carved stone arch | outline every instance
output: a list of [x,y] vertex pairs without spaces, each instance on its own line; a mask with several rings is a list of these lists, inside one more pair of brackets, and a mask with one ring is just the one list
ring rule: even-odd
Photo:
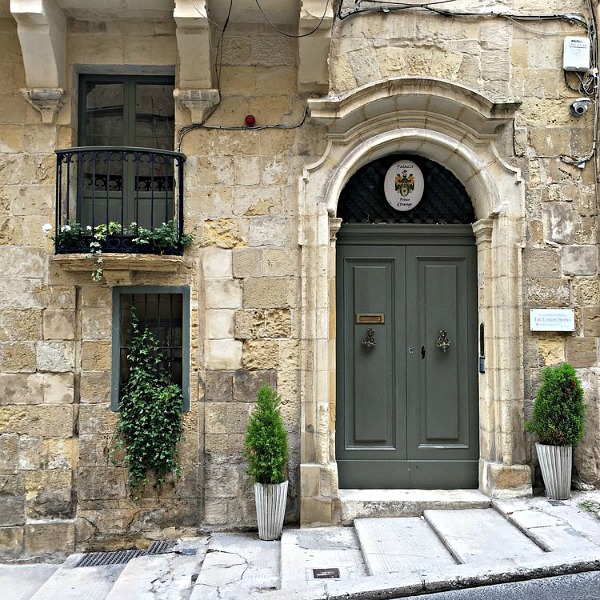
[[464,186],[472,200],[477,220],[473,225],[478,251],[479,321],[485,325],[486,369],[479,382],[480,426],[480,490],[491,496],[531,493],[531,477],[525,454],[525,442],[521,424],[523,409],[522,359],[521,270],[520,252],[524,223],[524,193],[519,171],[508,164],[499,151],[519,104],[515,101],[495,102],[463,86],[435,79],[400,78],[367,85],[337,97],[309,100],[312,122],[323,126],[328,143],[322,158],[305,169],[299,201],[300,241],[302,248],[302,296],[303,340],[301,442],[301,524],[306,525],[330,524],[344,520],[343,507],[338,488],[335,455],[335,305],[335,237],[341,221],[335,217],[338,200],[345,184],[359,168],[385,155],[397,153],[419,154],[448,168]]

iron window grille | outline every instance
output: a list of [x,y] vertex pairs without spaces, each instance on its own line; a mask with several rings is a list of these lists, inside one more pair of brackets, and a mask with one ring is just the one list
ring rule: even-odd
[[111,409],[117,411],[119,406],[119,393],[128,376],[129,371],[128,356],[132,332],[132,308],[134,308],[141,330],[148,329],[156,339],[164,359],[161,366],[169,375],[174,383],[181,387],[184,400],[183,411],[189,410],[189,289],[184,287],[115,286],[113,290],[113,335],[112,356]]

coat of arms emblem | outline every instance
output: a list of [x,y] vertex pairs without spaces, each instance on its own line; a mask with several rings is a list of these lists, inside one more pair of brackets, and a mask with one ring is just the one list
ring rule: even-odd
[[413,174],[408,174],[407,170],[403,170],[402,172],[396,175],[395,180],[395,190],[403,197],[407,196],[410,192],[414,191],[415,185],[415,179]]

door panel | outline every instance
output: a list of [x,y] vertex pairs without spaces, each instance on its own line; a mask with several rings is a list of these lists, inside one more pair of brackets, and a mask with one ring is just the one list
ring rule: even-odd
[[[399,424],[396,403],[397,391],[393,366],[396,349],[394,337],[396,320],[397,302],[394,291],[398,276],[397,271],[405,265],[394,255],[399,253],[379,252],[380,256],[373,256],[372,252],[361,249],[343,263],[347,284],[342,292],[346,315],[343,342],[347,364],[346,377],[343,384],[348,400],[344,405],[345,418],[344,438],[350,455],[360,452],[366,452],[374,458],[397,450],[399,425],[404,431],[404,424]],[[361,315],[383,315],[383,323],[357,323]],[[370,350],[362,344],[368,333],[371,329],[376,346]]]
[[[462,245],[442,239],[437,246],[428,239],[424,245],[414,244],[414,236],[407,245],[399,237],[394,244],[367,245],[363,236],[358,245],[345,240],[338,245],[337,297],[338,301],[336,454],[341,488],[393,488],[397,487],[450,488],[477,487],[478,451],[476,313],[476,250],[474,244]],[[382,324],[360,323],[357,315],[384,314]],[[440,330],[445,330],[450,344],[445,352],[437,346]],[[361,343],[370,328],[377,345],[370,349]]]

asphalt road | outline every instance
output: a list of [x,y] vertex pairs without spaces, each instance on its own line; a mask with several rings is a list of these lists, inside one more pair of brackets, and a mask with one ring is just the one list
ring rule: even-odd
[[[600,571],[530,580],[519,582],[425,595],[411,598],[411,600],[560,600],[600,600]],[[406,600],[405,596],[396,600]]]

